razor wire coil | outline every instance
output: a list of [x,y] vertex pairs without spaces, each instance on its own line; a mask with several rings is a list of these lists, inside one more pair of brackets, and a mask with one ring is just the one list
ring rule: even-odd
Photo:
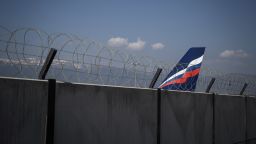
[[[26,28],[16,29],[12,31],[4,27],[0,26],[0,76],[6,76],[28,78],[37,78],[38,75],[51,48],[57,49],[57,53],[48,73],[46,78],[54,78],[61,81],[100,84],[139,87],[148,87],[158,67],[163,69],[163,70],[156,84],[159,85],[168,73],[173,65],[162,62],[151,57],[141,57],[130,54],[124,51],[112,48],[95,41],[88,39],[82,39],[77,36],[71,34],[61,33],[49,34],[41,30],[30,28]],[[256,80],[253,78],[241,77],[237,75],[230,75],[214,71],[204,66],[198,79],[196,91],[204,92],[212,77],[217,78],[210,92],[219,93],[238,94],[245,83],[249,84],[245,91],[245,95],[256,95]]]

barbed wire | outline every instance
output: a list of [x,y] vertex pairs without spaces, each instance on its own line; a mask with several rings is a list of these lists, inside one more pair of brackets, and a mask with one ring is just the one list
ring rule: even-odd
[[[47,56],[51,48],[57,49],[57,53],[48,73],[46,78],[54,78],[61,81],[100,84],[139,87],[148,87],[158,67],[163,69],[163,70],[156,84],[159,85],[174,65],[160,61],[151,57],[145,56],[136,56],[121,50],[112,48],[99,42],[88,39],[82,39],[72,34],[61,33],[47,34],[49,33],[37,29],[29,28],[24,28],[12,30],[12,31],[0,25],[0,76],[7,76],[29,78],[37,78]],[[211,70],[207,67],[203,66],[197,83],[197,87],[196,91],[204,92],[210,81],[214,77],[216,80],[210,92],[233,94],[239,94],[240,91],[245,83],[249,84],[245,92],[246,95],[256,95],[256,77],[251,77],[232,74],[226,74]]]

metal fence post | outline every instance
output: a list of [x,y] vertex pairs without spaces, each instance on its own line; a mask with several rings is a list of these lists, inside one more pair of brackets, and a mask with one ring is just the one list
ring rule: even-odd
[[158,68],[150,84],[149,88],[153,88],[156,82],[162,71],[162,69],[160,68]]
[[248,113],[247,112],[247,102],[248,100],[246,95],[245,97],[245,144],[249,143],[248,142],[248,138],[247,129],[248,131],[247,124],[247,117]]
[[212,78],[208,86],[207,87],[206,91],[204,92],[209,93],[210,91],[210,90],[212,87],[215,81],[215,78]]
[[215,144],[215,95],[213,92],[212,97],[212,144]]
[[38,78],[41,79],[45,79],[45,77],[50,67],[55,56],[57,52],[57,50],[52,48],[51,48],[49,53],[48,54],[43,66],[39,74]]
[[240,90],[240,95],[243,95],[244,92],[248,85],[249,84],[245,83],[241,91]]
[[47,114],[47,118],[46,135],[46,144],[54,144],[54,131],[55,115],[55,104],[56,88],[56,80],[54,79],[49,79],[48,82],[48,99]]
[[157,144],[161,144],[161,111],[162,113],[161,108],[161,102],[162,104],[161,99],[161,90],[159,87],[157,90]]

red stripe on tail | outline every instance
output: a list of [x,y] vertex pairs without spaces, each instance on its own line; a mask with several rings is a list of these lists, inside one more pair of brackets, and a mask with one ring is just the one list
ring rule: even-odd
[[180,78],[175,80],[173,80],[161,86],[160,88],[162,88],[169,85],[174,84],[182,84],[186,82],[188,78],[193,77],[199,74],[200,70],[200,68],[194,70],[193,71],[187,72]]

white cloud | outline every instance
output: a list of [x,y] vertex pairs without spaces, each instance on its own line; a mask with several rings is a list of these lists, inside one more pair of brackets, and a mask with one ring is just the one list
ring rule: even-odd
[[227,50],[223,51],[221,54],[220,52],[220,57],[225,58],[229,58],[233,57],[244,58],[248,57],[248,53],[244,52],[246,51],[240,50]]
[[114,38],[110,38],[108,41],[108,45],[111,47],[123,47],[126,46],[124,47],[128,46],[128,39],[127,38],[117,37],[112,37]]
[[109,39],[108,42],[108,46],[117,48],[123,47],[133,50],[140,50],[144,48],[146,43],[146,42],[140,39],[141,38],[136,39],[138,40],[134,42],[130,42],[129,43],[128,38],[118,37],[113,37]]
[[133,42],[129,43],[127,48],[134,50],[140,50],[144,48],[146,42],[142,40],[139,38],[138,38],[136,42]]
[[159,42],[157,43],[155,43],[151,45],[152,49],[156,50],[161,49],[162,49],[166,46],[165,45]]

